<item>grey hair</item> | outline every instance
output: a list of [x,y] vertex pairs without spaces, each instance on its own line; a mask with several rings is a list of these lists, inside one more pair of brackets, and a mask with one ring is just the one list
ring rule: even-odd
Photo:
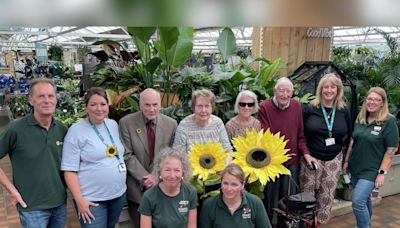
[[249,90],[244,90],[239,93],[236,99],[234,107],[234,112],[237,113],[239,112],[239,103],[241,98],[246,96],[252,98],[254,100],[255,104],[253,112],[253,114],[257,112],[258,112],[259,107],[258,102],[257,95],[253,92]]
[[34,78],[36,79],[32,79],[29,84],[29,96],[33,96],[32,95],[34,91],[34,88],[37,84],[42,83],[46,83],[51,85],[54,89],[55,93],[57,93],[56,85],[55,84],[53,80],[46,78]]
[[199,89],[201,90],[197,90],[192,93],[191,101],[191,105],[192,111],[194,111],[196,104],[196,99],[199,97],[203,97],[209,100],[214,110],[216,97],[215,94],[213,92],[207,89]]
[[276,90],[280,84],[285,83],[289,83],[293,89],[293,84],[290,79],[289,79],[286,77],[280,77],[277,81],[274,87]]
[[167,159],[171,158],[175,158],[181,161],[183,170],[183,179],[184,181],[188,181],[192,176],[192,171],[191,164],[189,158],[188,153],[174,149],[170,147],[165,147],[167,148],[162,149],[158,155],[155,158],[153,170],[153,175],[158,178],[160,175],[162,168],[163,162]]

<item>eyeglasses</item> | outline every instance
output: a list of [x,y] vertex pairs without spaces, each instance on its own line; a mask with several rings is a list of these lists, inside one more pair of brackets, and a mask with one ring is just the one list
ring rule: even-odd
[[256,104],[253,102],[251,103],[239,102],[239,106],[242,107],[246,107],[244,106],[251,107],[252,107]]
[[293,92],[293,90],[289,89],[285,89],[277,88],[277,91],[280,93],[285,93],[289,94]]
[[373,98],[370,97],[366,98],[367,101],[377,103],[382,102],[382,99],[378,98]]

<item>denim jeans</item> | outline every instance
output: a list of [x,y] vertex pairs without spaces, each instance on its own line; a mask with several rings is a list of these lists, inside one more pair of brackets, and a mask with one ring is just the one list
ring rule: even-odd
[[62,205],[54,208],[41,210],[23,212],[23,211],[18,210],[21,224],[25,228],[63,228],[66,220],[66,215],[67,209],[66,204],[62,204]]
[[371,194],[375,186],[375,183],[369,180],[353,178],[352,176],[351,181],[353,186],[352,199],[352,204],[353,212],[356,218],[357,224],[357,228],[371,228],[372,207],[371,198]]
[[[98,206],[90,206],[90,212],[94,215],[95,219],[91,221],[91,224],[88,223],[84,223],[83,219],[80,219],[81,228],[114,228],[118,221],[122,209],[126,202],[126,192],[123,195],[117,198],[111,200],[103,201],[97,201],[92,203],[98,203]],[[76,204],[74,200],[75,207],[77,209]]]

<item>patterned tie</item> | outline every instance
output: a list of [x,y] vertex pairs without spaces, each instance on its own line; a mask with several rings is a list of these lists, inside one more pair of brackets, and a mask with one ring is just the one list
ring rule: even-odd
[[146,123],[147,127],[147,131],[148,147],[149,157],[150,163],[152,163],[154,158],[154,151],[155,137],[155,133],[153,127],[153,122],[154,121],[150,120]]

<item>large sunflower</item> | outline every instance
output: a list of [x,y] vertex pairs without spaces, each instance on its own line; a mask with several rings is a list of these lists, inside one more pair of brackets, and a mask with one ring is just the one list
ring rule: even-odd
[[219,142],[211,143],[209,140],[206,144],[202,144],[198,143],[193,144],[189,153],[189,157],[193,168],[193,175],[198,175],[200,180],[207,180],[210,174],[214,174],[218,171],[222,170],[225,165],[226,159],[228,156],[226,153],[226,149],[223,149],[221,144]]
[[281,137],[279,132],[275,135],[271,133],[269,129],[265,132],[261,131],[257,132],[254,128],[252,131],[247,130],[246,137],[235,137],[232,141],[236,151],[233,156],[236,158],[232,162],[241,166],[244,171],[246,176],[249,176],[248,183],[256,182],[258,179],[263,186],[270,180],[273,180],[281,174],[285,174],[290,175],[290,171],[284,166],[282,164],[291,158],[286,154],[289,150],[285,148],[287,141],[284,141],[284,136]]

